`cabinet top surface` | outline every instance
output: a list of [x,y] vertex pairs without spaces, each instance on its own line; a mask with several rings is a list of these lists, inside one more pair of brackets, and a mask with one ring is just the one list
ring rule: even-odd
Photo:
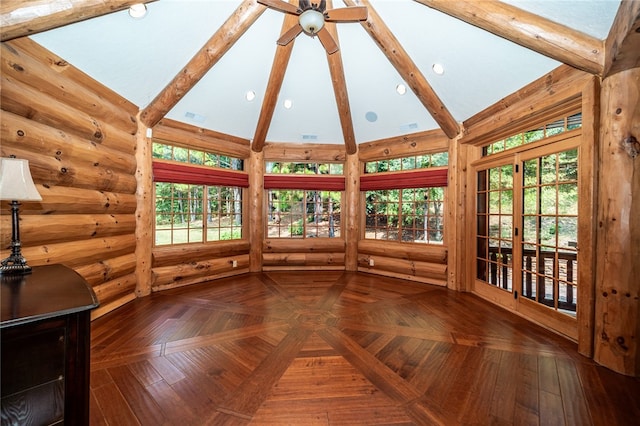
[[1,318],[0,327],[2,328],[48,318],[89,310],[99,305],[94,292],[84,279],[73,270],[62,265],[34,266],[31,274],[20,276],[0,276],[1,284]]

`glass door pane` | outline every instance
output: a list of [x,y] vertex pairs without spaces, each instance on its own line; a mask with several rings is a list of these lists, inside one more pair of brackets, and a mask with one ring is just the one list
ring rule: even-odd
[[528,160],[522,163],[523,172],[522,177],[522,296],[548,306],[559,312],[575,316],[577,301],[577,287],[578,185],[578,155],[577,148]]
[[513,164],[508,164],[484,170],[478,172],[477,192],[476,196],[477,204],[477,259],[476,278],[487,283],[510,292],[513,290]]

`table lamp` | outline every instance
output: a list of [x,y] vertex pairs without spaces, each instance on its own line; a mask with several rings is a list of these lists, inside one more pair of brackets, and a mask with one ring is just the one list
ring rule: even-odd
[[23,159],[18,159],[12,156],[11,158],[0,158],[0,200],[9,200],[12,212],[12,230],[11,255],[0,262],[0,275],[23,275],[31,273],[32,268],[28,266],[26,260],[21,253],[21,245],[19,231],[19,201],[40,201],[42,199],[36,188],[31,176],[28,161]]

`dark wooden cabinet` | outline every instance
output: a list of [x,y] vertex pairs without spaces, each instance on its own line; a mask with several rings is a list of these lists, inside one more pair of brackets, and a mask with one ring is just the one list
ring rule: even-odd
[[61,265],[33,267],[32,274],[21,276],[1,276],[1,320],[0,324],[1,340],[1,425],[53,425],[57,424],[74,425],[87,425],[89,420],[90,310],[98,305],[95,293],[82,277],[72,270]]

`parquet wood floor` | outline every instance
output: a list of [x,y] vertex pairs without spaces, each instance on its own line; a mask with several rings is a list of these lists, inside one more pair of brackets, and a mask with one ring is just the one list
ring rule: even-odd
[[324,272],[276,272],[246,275],[154,294],[132,302],[92,323],[91,425],[428,425],[432,424],[497,425],[638,425],[640,420],[640,380],[626,377],[601,367],[576,353],[576,345],[468,294],[462,294],[438,287],[360,273]]

